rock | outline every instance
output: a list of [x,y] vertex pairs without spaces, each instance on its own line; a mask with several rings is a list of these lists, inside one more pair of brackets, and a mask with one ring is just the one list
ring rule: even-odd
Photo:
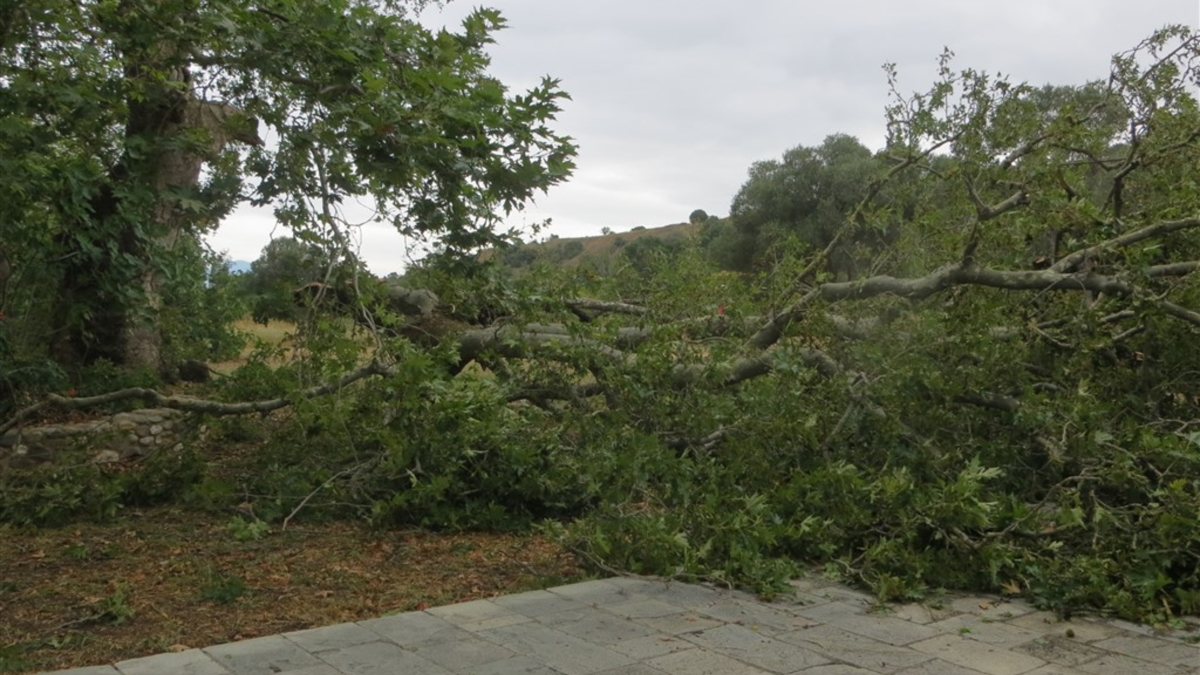
[[106,463],[143,455],[151,448],[172,446],[181,451],[186,440],[202,437],[207,429],[198,419],[182,411],[171,409],[145,409],[120,413],[104,418],[83,422],[27,427],[9,432],[0,437],[0,471],[29,467],[56,461],[90,461]]
[[103,450],[97,453],[93,458],[93,462],[98,464],[111,463],[117,462],[121,460],[121,454],[111,449],[109,450]]
[[433,313],[440,303],[438,296],[430,290],[424,289],[410,290],[404,286],[388,286],[389,306],[401,313],[410,316],[427,316]]

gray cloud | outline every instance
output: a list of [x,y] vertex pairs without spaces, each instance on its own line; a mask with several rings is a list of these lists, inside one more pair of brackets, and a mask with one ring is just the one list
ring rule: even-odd
[[[511,221],[514,225],[553,217],[555,232],[565,236],[595,234],[605,225],[617,230],[682,221],[694,207],[723,215],[752,162],[778,156],[791,146],[817,144],[830,133],[849,132],[873,147],[881,144],[886,87],[882,63],[897,63],[903,91],[924,89],[933,81],[937,57],[945,46],[956,52],[954,64],[1033,83],[1075,84],[1106,77],[1111,54],[1130,48],[1155,29],[1170,23],[1197,24],[1197,3],[1191,0],[1013,0],[987,3],[946,0],[803,2],[748,0],[736,4],[689,0],[495,0],[509,24],[492,49],[494,73],[516,91],[535,85],[544,74],[559,78],[573,100],[567,103],[556,128],[576,138],[581,150],[576,176]],[[211,241],[239,257],[254,257],[266,240],[263,225],[238,213]],[[376,272],[396,269],[404,263],[404,243],[374,230],[363,254]],[[473,5],[454,1],[441,12],[432,8],[421,18],[427,25],[456,25]]]

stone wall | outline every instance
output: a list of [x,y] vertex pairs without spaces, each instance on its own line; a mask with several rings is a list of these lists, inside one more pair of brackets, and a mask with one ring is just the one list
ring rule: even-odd
[[11,430],[0,437],[0,473],[12,469],[26,468],[68,458],[103,463],[133,460],[159,448],[181,450],[184,442],[200,437],[205,430],[196,417],[175,409],[159,408],[125,412],[84,422],[34,426]]

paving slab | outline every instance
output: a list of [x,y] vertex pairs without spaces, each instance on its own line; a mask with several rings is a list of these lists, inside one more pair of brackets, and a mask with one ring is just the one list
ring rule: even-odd
[[267,675],[314,666],[322,665],[322,661],[295,643],[282,636],[277,635],[214,646],[201,650],[219,664],[237,675]]
[[1187,619],[1188,629],[1164,633],[1152,627],[1090,617],[1066,621],[1023,603],[976,595],[946,596],[935,603],[880,606],[868,594],[816,577],[796,581],[796,597],[768,604],[739,591],[641,578],[613,578],[329,626],[54,673],[58,675],[422,675],[1200,675],[1200,619]]
[[123,675],[162,675],[166,673],[182,675],[232,675],[232,671],[223,667],[202,650],[190,649],[182,652],[161,654],[119,662],[113,665]]
[[880,673],[893,673],[932,659],[931,655],[912,649],[892,645],[852,633],[830,625],[822,625],[781,635],[779,639],[824,656],[827,661],[835,661],[849,664]]
[[1016,652],[962,635],[944,635],[910,645],[911,648],[931,656],[991,675],[1022,675],[1047,663],[1036,657]]
[[1148,661],[1168,665],[1193,665],[1200,673],[1200,646],[1181,643],[1165,639],[1136,635],[1134,636],[1118,636],[1095,642],[1092,646]]
[[368,627],[358,624],[348,623],[290,632],[282,634],[285,638],[307,651],[313,653],[352,646],[380,640],[380,635],[371,631]]
[[683,637],[696,644],[704,651],[720,653],[773,673],[792,673],[810,667],[832,663],[833,659],[827,657],[818,651],[783,642],[740,625],[729,624]]
[[375,637],[363,642],[385,639],[407,648],[413,648],[426,642],[435,641],[452,631],[460,631],[465,630],[443,618],[424,612],[411,612],[362,621],[357,624],[343,624],[367,631]]
[[999,621],[990,620],[971,614],[964,614],[930,624],[927,626],[948,633],[961,635],[973,640],[1007,648],[1011,648],[1028,642],[1037,638],[1039,634],[1035,631]]
[[479,634],[496,643],[505,645],[516,653],[531,656],[548,666],[567,675],[588,675],[633,664],[634,660],[604,645],[578,638],[538,623],[528,623],[486,630]]
[[398,673],[420,673],[424,675],[452,675],[452,671],[443,668],[414,652],[405,649],[391,642],[378,641],[322,652],[320,658],[334,668],[336,672],[346,675],[394,675]]
[[1027,643],[1015,647],[1014,651],[1029,655],[1047,662],[1064,666],[1074,666],[1096,660],[1106,655],[1103,650],[1067,638],[1054,635],[1050,635],[1037,638]]

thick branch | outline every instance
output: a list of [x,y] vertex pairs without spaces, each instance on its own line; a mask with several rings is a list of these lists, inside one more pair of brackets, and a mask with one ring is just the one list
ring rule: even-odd
[[[802,317],[807,306],[816,301],[860,300],[887,294],[918,300],[955,286],[974,285],[1006,290],[1069,291],[1087,291],[1115,296],[1137,296],[1147,300],[1166,313],[1200,327],[1200,313],[1166,301],[1153,298],[1133,284],[1115,277],[1096,274],[1069,274],[1050,269],[1035,271],[1004,271],[969,266],[953,265],[943,267],[923,277],[911,279],[896,278],[884,275],[856,281],[823,284],[812,289],[798,301],[765,324],[750,340],[750,346],[763,349],[777,342],[787,324]],[[1168,224],[1179,230],[1185,226],[1165,222],[1156,227],[1160,234]],[[1200,225],[1199,219],[1193,221],[1177,221],[1188,226]]]
[[645,307],[621,302],[607,301],[585,298],[578,298],[565,301],[568,308],[603,312],[618,313],[639,316],[645,315],[650,311]]
[[556,400],[563,401],[577,401],[603,394],[605,389],[597,381],[584,384],[566,387],[526,386],[511,393],[505,398],[509,403],[524,400],[532,401],[538,404]]
[[459,336],[459,347],[460,363],[464,364],[489,352],[509,358],[519,358],[528,356],[532,349],[545,348],[550,346],[585,347],[593,353],[615,363],[631,365],[636,361],[636,355],[628,354],[591,339],[555,330],[551,332],[530,330],[526,327],[513,326],[481,329],[466,331]]
[[1200,261],[1190,261],[1167,264],[1157,265],[1147,268],[1147,275],[1151,277],[1176,276],[1184,276],[1196,271],[1200,270]]
[[1007,155],[1000,164],[1001,168],[1006,170],[1010,168],[1016,161],[1032,152],[1040,143],[1046,140],[1050,136],[1047,134],[1042,134],[1027,141]]
[[[719,380],[722,386],[730,387],[754,378],[766,375],[772,372],[781,357],[779,353],[768,351],[754,357],[747,357],[716,364],[694,364],[677,367],[673,374],[673,382],[678,386],[689,385],[711,374]],[[826,353],[815,349],[802,349],[795,353],[802,363],[817,370],[821,375],[827,378],[833,377],[842,372],[840,365]]]
[[1200,218],[1189,218],[1175,221],[1164,221],[1133,232],[1127,233],[1090,247],[1084,248],[1070,254],[1058,261],[1047,270],[1053,272],[1073,272],[1087,259],[1109,249],[1124,247],[1151,238],[1182,230],[1200,227]]
[[983,222],[997,217],[1015,208],[1029,204],[1029,195],[1022,189],[1003,201],[993,205],[985,204],[974,188],[973,182],[967,181],[967,188],[968,194],[975,207],[978,221]]
[[979,393],[971,393],[959,395],[954,398],[958,402],[983,407],[1010,413],[1015,412],[1020,408],[1020,402],[1012,397],[994,393],[984,392]]
[[338,391],[360,380],[377,375],[387,376],[394,373],[394,369],[372,360],[372,362],[329,383],[304,390],[294,396],[246,402],[227,403],[184,396],[167,396],[155,390],[146,388],[130,388],[91,397],[70,398],[55,394],[48,395],[47,399],[23,409],[7,421],[0,425],[0,435],[43,410],[51,407],[72,410],[82,410],[120,401],[139,400],[149,405],[217,416],[240,415],[254,413],[266,413],[286,407],[298,401],[327,395]]

